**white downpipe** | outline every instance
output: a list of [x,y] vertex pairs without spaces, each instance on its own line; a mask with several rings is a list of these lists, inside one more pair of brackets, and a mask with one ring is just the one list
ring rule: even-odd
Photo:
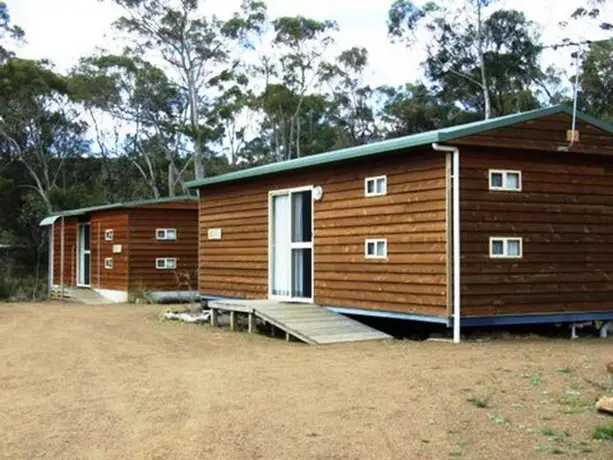
[[54,272],[53,274],[54,266],[54,232],[55,224],[53,221],[50,226],[49,237],[49,250],[48,273],[48,293],[50,297],[53,289],[54,281]]
[[435,151],[448,152],[452,152],[452,229],[453,285],[453,343],[460,343],[461,299],[461,295],[460,291],[461,285],[460,260],[460,167],[459,148],[451,146],[441,145],[433,142],[432,147]]

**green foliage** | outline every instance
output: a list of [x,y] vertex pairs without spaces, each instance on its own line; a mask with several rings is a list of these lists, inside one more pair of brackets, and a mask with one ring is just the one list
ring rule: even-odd
[[540,107],[543,101],[550,103],[559,101],[559,74],[552,68],[542,69],[539,61],[541,50],[537,27],[520,12],[513,10],[484,10],[494,1],[430,2],[420,6],[408,0],[396,0],[389,11],[388,30],[391,37],[412,46],[418,38],[427,34],[432,37],[428,45],[428,56],[425,63],[426,76],[431,83],[433,92],[448,104],[460,104],[465,110],[489,116],[499,116]]
[[[13,51],[25,32],[12,24],[7,3],[0,1],[0,240],[28,248],[22,257],[32,273],[46,265],[46,233],[37,224],[50,211],[183,193],[186,180],[273,162],[474,121],[483,117],[488,98],[494,117],[562,101],[560,72],[540,65],[541,47],[538,27],[520,11],[500,9],[494,0],[430,1],[394,0],[388,13],[389,37],[410,46],[429,39],[422,80],[394,86],[371,87],[367,78],[371,72],[369,50],[356,46],[338,50],[333,48],[339,28],[335,21],[302,16],[269,18],[264,0],[243,0],[238,10],[223,20],[207,12],[198,0],[108,0],[120,6],[124,14],[115,24],[115,36],[130,45],[118,55],[100,51],[84,57],[67,75],[58,72],[50,62],[22,59]],[[581,108],[613,122],[611,44],[596,43],[583,58]],[[604,24],[598,0],[589,0],[571,20]]]
[[594,431],[592,437],[597,440],[612,441],[613,443],[613,423],[606,423],[608,424],[603,424],[597,427]]
[[47,295],[47,280],[43,277],[37,278],[32,276],[22,275],[11,277],[4,276],[0,277],[0,301],[16,301],[14,302],[35,301],[45,299]]
[[589,49],[583,60],[582,67],[582,71],[580,75],[581,95],[579,100],[582,108],[589,111],[593,115],[613,123],[613,41],[602,41],[590,45]]
[[421,84],[408,84],[401,88],[384,87],[378,88],[377,93],[382,105],[381,117],[385,127],[385,137],[393,137],[404,136],[477,120],[479,115],[466,112],[453,103],[449,103],[429,90],[425,85]]
[[467,399],[467,401],[471,403],[476,407],[481,408],[486,408],[489,406],[490,398],[488,397],[473,396]]
[[24,31],[18,26],[11,24],[11,19],[6,1],[0,1],[0,64],[9,59],[14,58],[14,52],[4,47],[4,45],[7,40],[20,41],[24,39]]

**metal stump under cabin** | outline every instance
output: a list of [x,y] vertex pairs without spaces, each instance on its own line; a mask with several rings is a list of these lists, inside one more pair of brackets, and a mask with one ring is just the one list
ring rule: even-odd
[[223,301],[211,301],[208,305],[211,310],[211,325],[215,327],[218,323],[218,316],[220,312],[230,312],[230,328],[234,330],[237,328],[237,315],[242,314],[248,315],[248,329],[250,333],[255,332],[257,317],[273,327],[284,331],[288,341],[293,337],[309,344],[324,344],[359,341],[392,339],[391,336],[347,317],[330,311],[325,308],[311,304],[286,303],[268,300],[225,300]]

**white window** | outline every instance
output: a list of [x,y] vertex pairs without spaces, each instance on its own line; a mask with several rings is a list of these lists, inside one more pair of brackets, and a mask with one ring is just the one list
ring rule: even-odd
[[382,259],[387,258],[387,240],[383,239],[369,239],[365,241],[365,257],[375,259]]
[[112,270],[113,268],[113,258],[105,258],[104,265],[106,270]]
[[177,238],[177,233],[176,229],[156,229],[156,239],[159,240],[176,240]]
[[386,176],[378,176],[378,177],[365,178],[365,196],[369,197],[387,195],[387,181]]
[[523,243],[522,238],[510,237],[490,237],[490,258],[522,258],[523,248],[522,249]]
[[158,269],[162,269],[171,270],[176,269],[177,264],[176,259],[177,258],[156,258],[156,268]]
[[496,191],[521,191],[522,188],[521,171],[503,170],[494,170],[492,168],[489,172],[489,189]]
[[114,235],[114,231],[111,229],[106,229],[105,232],[105,240],[108,241],[113,241]]

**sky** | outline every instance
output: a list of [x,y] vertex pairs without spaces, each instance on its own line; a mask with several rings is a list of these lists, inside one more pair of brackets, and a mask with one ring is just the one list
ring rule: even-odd
[[[66,71],[75,65],[80,57],[90,54],[98,47],[120,49],[119,45],[113,38],[111,23],[121,14],[121,10],[110,1],[88,0],[6,0],[13,22],[25,29],[27,42],[19,50],[20,56],[28,58],[48,58],[54,63],[59,71]],[[424,42],[412,49],[391,43],[387,35],[387,12],[392,0],[266,0],[270,17],[289,15],[301,15],[318,19],[331,19],[337,21],[340,31],[336,37],[338,51],[355,46],[363,46],[369,50],[370,65],[365,80],[374,85],[398,85],[418,79],[423,75],[419,64],[424,60]],[[543,43],[558,43],[566,35],[574,39],[586,39],[599,38],[597,29],[584,29],[579,26],[565,32],[557,24],[567,19],[575,8],[586,2],[577,0],[498,0],[496,4],[504,8],[514,8],[525,12],[527,16],[541,26]],[[227,18],[238,6],[241,0],[202,0],[203,10]],[[569,70],[569,50],[550,50],[543,57],[545,65],[554,63]]]

